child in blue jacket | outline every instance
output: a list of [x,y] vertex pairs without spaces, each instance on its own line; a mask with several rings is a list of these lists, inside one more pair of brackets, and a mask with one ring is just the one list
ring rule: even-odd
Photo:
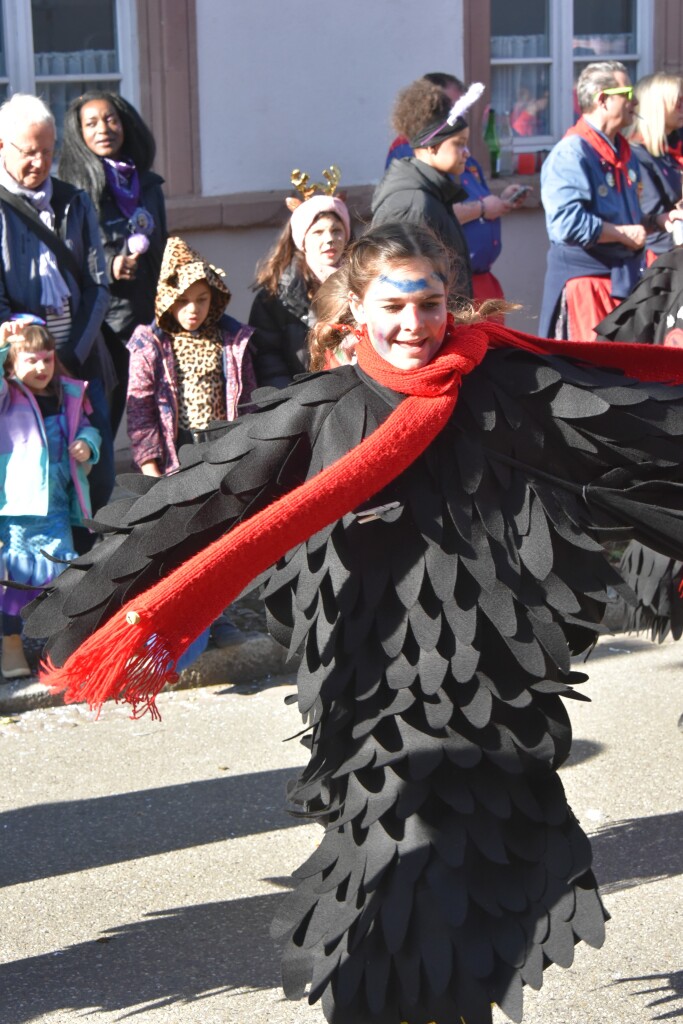
[[6,578],[34,589],[0,588],[3,634],[1,671],[7,680],[31,675],[22,644],[20,611],[42,586],[59,572],[59,564],[51,559],[67,560],[75,557],[71,525],[81,525],[91,514],[87,470],[99,458],[100,434],[87,420],[86,383],[66,376],[57,357],[54,339],[35,317],[0,324],[0,415],[0,536]]

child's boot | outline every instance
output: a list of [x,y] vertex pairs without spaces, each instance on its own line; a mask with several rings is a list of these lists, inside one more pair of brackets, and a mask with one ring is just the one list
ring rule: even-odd
[[32,673],[25,656],[20,634],[2,636],[2,649],[1,670],[3,678],[12,679],[30,677]]

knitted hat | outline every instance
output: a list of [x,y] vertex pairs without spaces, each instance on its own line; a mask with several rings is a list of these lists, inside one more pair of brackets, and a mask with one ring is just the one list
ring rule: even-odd
[[299,251],[303,251],[305,235],[320,214],[327,213],[336,215],[343,224],[346,235],[345,241],[348,242],[351,232],[350,216],[346,205],[340,197],[321,194],[317,194],[306,200],[296,207],[291,216],[290,225],[294,244]]

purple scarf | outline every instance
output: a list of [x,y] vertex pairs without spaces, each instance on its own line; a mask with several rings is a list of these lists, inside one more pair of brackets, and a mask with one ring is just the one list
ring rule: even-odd
[[138,208],[140,197],[140,186],[138,173],[135,164],[129,159],[117,160],[103,157],[103,166],[107,185],[121,213],[129,220]]

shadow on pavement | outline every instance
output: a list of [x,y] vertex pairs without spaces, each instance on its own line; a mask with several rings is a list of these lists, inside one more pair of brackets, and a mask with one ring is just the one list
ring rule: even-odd
[[683,874],[683,811],[669,814],[630,819],[605,827],[590,836],[594,857],[594,868],[602,893],[617,892],[647,882]]
[[569,756],[561,767],[574,766],[589,760],[595,757],[604,751],[605,745],[598,742],[587,740],[573,739]]
[[[635,982],[646,983],[646,987],[640,987],[635,990],[638,995],[656,995],[647,1005],[654,1009],[662,1007],[664,1012],[658,1013],[650,1019],[658,1021],[669,1020],[683,1017],[683,970],[669,974],[643,975],[619,979],[615,984],[630,985]],[[668,1011],[667,1004],[678,1003],[677,1007],[673,1006]]]
[[270,989],[280,985],[278,950],[269,935],[270,923],[282,897],[276,894],[170,909],[93,937],[92,941],[0,966],[1,1021],[22,1024],[59,1011],[79,1011],[120,1012],[123,1020],[163,1006],[188,1003],[240,988]]
[[98,798],[37,805],[1,813],[2,853],[0,860],[0,887],[74,872],[259,833],[298,826],[302,821],[289,815],[284,808],[287,782],[296,776],[301,769],[289,768],[222,778]]

